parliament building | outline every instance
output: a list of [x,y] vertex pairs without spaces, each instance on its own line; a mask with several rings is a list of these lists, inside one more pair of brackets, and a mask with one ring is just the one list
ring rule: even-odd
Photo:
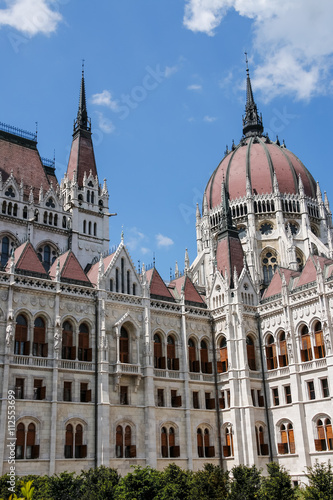
[[[196,218],[197,256],[192,264],[185,253],[185,272],[165,283],[156,267],[136,269],[123,238],[110,250],[109,227],[109,194],[106,180],[99,179],[86,105],[85,82],[83,73],[67,171],[63,179],[57,180],[54,162],[40,158],[35,135],[0,123],[0,475],[9,471],[9,440],[15,438],[16,473],[20,475],[36,473],[48,474],[85,469],[101,465],[117,468],[120,474],[128,473],[132,464],[162,469],[171,461],[185,469],[199,470],[207,462],[229,469],[240,464],[263,466],[270,461],[277,461],[289,470],[295,483],[302,480],[307,466],[333,458],[332,407],[333,385],[333,256],[332,219],[328,199],[300,159],[282,144],[265,135],[262,118],[257,109],[247,69],[246,103],[240,143],[233,143],[209,179]],[[15,395],[15,425],[12,431],[9,424],[10,395]]]

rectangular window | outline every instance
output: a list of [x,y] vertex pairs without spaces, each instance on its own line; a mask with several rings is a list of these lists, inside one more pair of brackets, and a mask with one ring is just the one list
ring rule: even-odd
[[220,409],[225,409],[226,405],[225,407],[225,394],[223,390],[221,392],[221,396],[219,400],[219,405]]
[[88,390],[88,383],[80,383],[80,402],[90,402],[91,400],[91,390]]
[[45,398],[46,387],[44,386],[43,385],[43,380],[41,379],[34,379],[34,399],[37,400],[44,400]]
[[231,401],[230,390],[228,390],[226,391],[227,395],[227,403],[229,409],[231,405]]
[[120,386],[120,404],[123,405],[128,405],[128,387],[126,386]]
[[286,404],[291,404],[292,402],[291,389],[290,385],[284,387],[285,395],[285,400]]
[[264,407],[264,398],[262,394],[261,395],[261,390],[257,390],[258,406],[260,407]]
[[278,406],[279,404],[279,399],[278,388],[273,388],[272,390],[273,400],[273,404],[274,406]]
[[200,408],[199,399],[199,392],[195,391],[193,391],[193,408],[198,409]]
[[209,393],[205,393],[205,403],[206,409],[215,409],[215,399],[213,398],[211,398],[211,394]]
[[315,399],[315,395],[314,382],[312,381],[308,381],[310,382],[307,382],[308,391],[308,395],[310,400],[314,400]]
[[324,398],[329,397],[330,394],[329,393],[328,379],[326,378],[322,379],[321,378],[322,394]]
[[171,390],[171,406],[174,407],[180,407],[182,404],[181,400],[181,396],[179,395],[177,395],[177,390]]
[[164,407],[165,406],[164,401],[164,390],[162,389],[158,389],[157,392],[157,406],[162,407]]
[[15,395],[16,399],[24,399],[24,379],[22,378],[16,378],[15,385]]
[[63,400],[66,401],[72,401],[72,382],[65,381],[64,383],[63,392]]
[[255,390],[253,389],[251,389],[251,394],[252,402],[253,406],[256,406],[255,394]]

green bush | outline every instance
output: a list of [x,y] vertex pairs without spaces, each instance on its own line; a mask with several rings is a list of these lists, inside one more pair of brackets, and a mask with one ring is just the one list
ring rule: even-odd
[[305,488],[304,495],[305,500],[333,500],[333,473],[331,464],[321,463],[322,464],[317,463],[312,467],[307,467],[307,477],[309,481],[309,485]]
[[262,479],[261,472],[254,464],[251,468],[243,465],[240,465],[233,467],[232,472],[233,479],[231,482],[229,495],[228,500],[256,500],[260,499],[261,495],[261,487]]
[[97,500],[115,500],[115,489],[119,482],[120,477],[116,469],[101,466],[97,468],[92,468],[86,471],[82,471],[80,478],[82,481],[80,491],[80,500],[88,500],[92,499]]
[[290,476],[284,467],[274,462],[267,464],[267,469],[270,476],[263,478],[262,482],[261,493],[261,498],[269,500],[294,500],[297,498],[295,490],[292,485]]
[[199,500],[221,500],[226,499],[230,488],[228,471],[224,471],[218,466],[211,464],[205,464],[204,469],[191,474],[191,479],[189,497],[190,500],[194,499]]
[[125,477],[121,478],[117,487],[116,488],[115,500],[154,500],[161,488],[161,473],[154,469],[148,466],[143,468],[139,466],[135,466],[133,472],[128,473]]

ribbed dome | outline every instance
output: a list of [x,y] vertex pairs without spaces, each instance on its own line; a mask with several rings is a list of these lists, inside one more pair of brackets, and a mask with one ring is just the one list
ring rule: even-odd
[[283,145],[281,146],[258,134],[251,137],[245,137],[231,152],[227,153],[212,175],[205,190],[208,206],[211,209],[221,204],[221,188],[223,179],[231,200],[244,197],[246,193],[246,179],[249,178],[252,194],[266,194],[273,192],[273,177],[275,171],[280,193],[294,194],[298,192],[298,176],[302,179],[305,194],[310,197],[315,198],[316,194],[316,184],[311,174],[297,157]]

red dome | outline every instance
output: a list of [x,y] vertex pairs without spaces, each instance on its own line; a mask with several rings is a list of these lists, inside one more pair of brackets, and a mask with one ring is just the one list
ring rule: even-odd
[[298,190],[298,176],[302,179],[305,194],[310,197],[315,198],[316,194],[316,184],[311,174],[297,157],[284,146],[271,142],[264,137],[257,136],[244,138],[236,148],[226,155],[213,173],[207,185],[205,192],[207,199],[208,207],[211,209],[221,204],[221,186],[224,179],[230,200],[244,197],[246,193],[246,178],[249,177],[252,194],[268,194],[273,192],[273,176],[275,171],[280,193],[296,194]]

